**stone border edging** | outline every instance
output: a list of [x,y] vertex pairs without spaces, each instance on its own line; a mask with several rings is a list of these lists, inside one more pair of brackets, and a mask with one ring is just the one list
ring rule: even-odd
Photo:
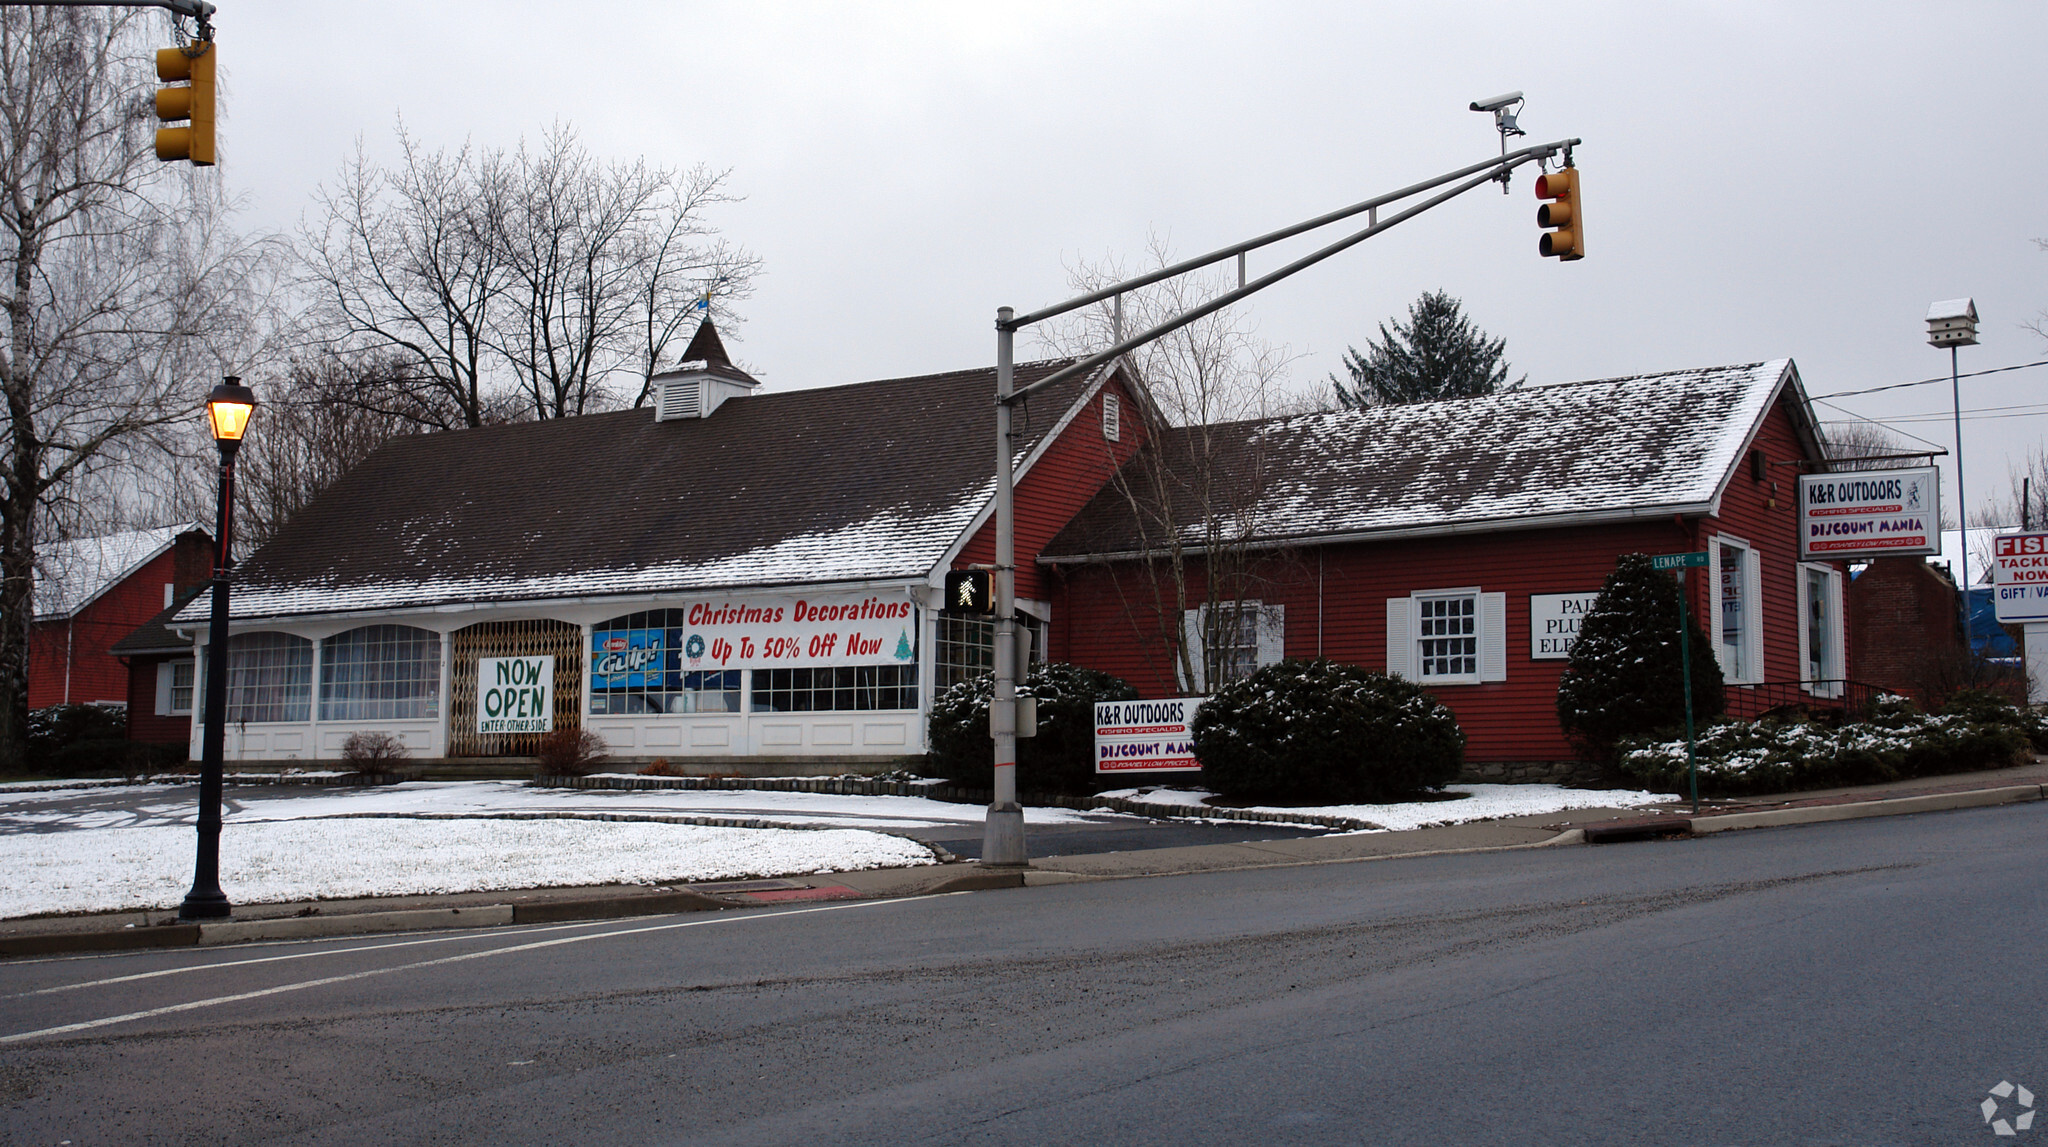
[[[798,792],[837,795],[879,795],[923,797],[955,803],[983,803],[991,796],[986,790],[965,789],[938,781],[907,781],[857,777],[731,778],[637,777],[540,777],[531,782],[532,786],[594,790],[649,790]],[[1026,804],[1083,811],[1109,810],[1160,819],[1193,819],[1311,826],[1343,831],[1380,831],[1384,826],[1363,819],[1323,814],[1276,812],[1191,805],[1171,805],[1119,797],[1078,798],[1034,793],[1023,798]]]
[[1690,817],[1692,833],[1697,836],[1722,831],[1824,822],[2039,801],[2048,798],[2048,785],[2033,784],[1956,792],[1927,794],[1839,804],[1798,806],[1763,810]]

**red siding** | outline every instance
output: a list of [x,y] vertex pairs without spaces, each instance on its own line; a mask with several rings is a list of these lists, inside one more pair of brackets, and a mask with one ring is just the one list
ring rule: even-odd
[[127,738],[138,742],[189,744],[191,736],[190,716],[160,716],[156,712],[158,666],[171,658],[153,656],[139,656],[130,659],[127,720]]
[[[1090,399],[1067,428],[1019,480],[1015,495],[1016,597],[1044,601],[1050,592],[1043,570],[1035,560],[1045,544],[1067,524],[1145,440],[1144,423],[1118,373],[1105,382],[1102,393],[1114,393],[1120,400],[1119,441],[1111,442],[1102,437],[1102,394]],[[994,560],[995,526],[992,518],[972,537],[955,563],[955,568],[990,564]]]
[[207,577],[210,544],[203,535],[191,533],[181,536],[171,549],[147,563],[70,618],[39,623],[31,628],[29,703],[31,709],[67,702],[124,701],[130,694],[129,669],[108,651],[111,646],[166,608],[165,585],[187,588]]
[[[1723,531],[1748,541],[1760,556],[1766,676],[1772,680],[1796,680],[1796,525],[1793,502],[1797,467],[1768,467],[1765,479],[1753,481],[1745,458],[1724,498],[1721,518],[1646,520],[1638,523],[1332,545],[1273,554],[1256,572],[1265,585],[1255,596],[1286,605],[1286,655],[1298,658],[1323,656],[1376,669],[1386,668],[1386,600],[1424,590],[1469,587],[1506,594],[1506,681],[1437,687],[1437,694],[1458,714],[1474,762],[1567,760],[1574,756],[1554,717],[1556,688],[1566,662],[1531,658],[1529,597],[1533,595],[1596,592],[1623,552],[1661,553],[1701,548],[1707,536]],[[1055,571],[1053,657],[1119,674],[1150,696],[1169,696],[1176,687],[1151,589],[1138,566],[1126,563],[1116,566],[1065,566]],[[1755,442],[1769,460],[1794,461],[1802,453],[1783,409],[1770,415]],[[1707,579],[1695,575],[1690,580],[1690,606],[1706,617]],[[1201,600],[1200,573],[1191,576],[1190,600]]]

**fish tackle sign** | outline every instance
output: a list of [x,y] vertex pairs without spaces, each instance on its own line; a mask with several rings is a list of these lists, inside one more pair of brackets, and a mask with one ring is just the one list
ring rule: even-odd
[[1856,559],[1908,555],[1936,555],[1940,554],[1938,469],[1932,467],[1803,475],[1798,478],[1799,524],[1799,555],[1801,559]]
[[1095,757],[1097,774],[1120,774],[1187,771],[1199,769],[1192,742],[1191,723],[1205,697],[1184,698],[1096,703]]
[[1992,575],[1995,612],[1998,621],[2015,623],[2048,621],[2048,533],[2022,533],[1994,537]]
[[551,655],[520,657],[478,658],[478,734],[548,733],[552,731],[555,658]]

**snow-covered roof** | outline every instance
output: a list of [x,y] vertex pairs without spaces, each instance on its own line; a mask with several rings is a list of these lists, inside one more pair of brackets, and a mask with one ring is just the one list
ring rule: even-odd
[[[388,443],[305,509],[238,569],[230,604],[237,618],[399,610],[457,603],[702,592],[730,589],[927,577],[993,494],[994,371],[986,369],[745,397],[721,404],[709,418],[659,421],[646,409],[401,438]],[[1018,449],[1026,455],[1096,380],[1076,377],[1036,400]],[[1020,387],[1066,364],[1057,360],[1017,365]],[[178,613],[178,622],[201,621],[208,605],[199,599]]]
[[1198,491],[1205,468],[1221,495],[1209,498],[1226,535],[1278,541],[1363,535],[1395,536],[1710,512],[1746,445],[1784,386],[1792,388],[1800,408],[1806,403],[1791,361],[1784,360],[1517,389],[1485,397],[1372,408],[1177,430],[1159,438],[1159,465],[1141,455],[1046,547],[1044,560],[1072,561],[1155,549],[1167,541],[1158,522],[1177,522],[1183,544],[1200,545],[1205,532]]
[[76,613],[134,572],[169,549],[179,534],[202,528],[190,523],[45,544],[38,547],[33,601],[36,621],[63,619]]
[[1931,304],[1926,317],[1926,321],[1934,321],[1966,318],[1975,322],[1978,318],[1973,299],[1967,297],[1957,299],[1938,301]]

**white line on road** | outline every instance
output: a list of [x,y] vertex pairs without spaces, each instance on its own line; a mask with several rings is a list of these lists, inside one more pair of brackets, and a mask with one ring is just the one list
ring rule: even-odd
[[558,938],[327,977],[48,1028],[0,1036],[0,1045],[46,1036],[61,1035],[160,1016],[385,975],[594,940],[614,938],[700,926],[778,919],[791,916],[904,903],[913,900],[937,899],[930,896],[846,903],[769,913],[699,919]]

